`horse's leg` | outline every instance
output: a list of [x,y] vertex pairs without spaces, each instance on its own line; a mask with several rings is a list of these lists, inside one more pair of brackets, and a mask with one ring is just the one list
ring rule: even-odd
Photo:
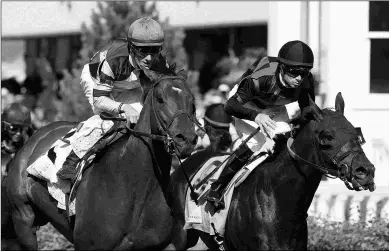
[[30,187],[30,192],[29,196],[33,204],[48,221],[70,242],[73,243],[73,232],[68,220],[64,215],[60,214],[58,209],[55,203],[55,201],[50,195],[46,187],[41,184],[41,183],[36,181],[32,181]]
[[12,208],[9,202],[6,191],[7,176],[5,176],[1,185],[1,250],[22,250],[22,249],[16,235],[14,228],[14,224],[12,218]]
[[32,207],[28,203],[24,203],[26,204],[20,205],[12,211],[12,217],[14,224],[14,228],[20,244],[23,249],[32,250],[37,250],[38,246],[37,243],[36,230],[33,226],[35,217]]
[[1,238],[1,250],[23,250],[21,246],[20,245],[19,241],[16,237],[14,238],[10,238],[4,239],[6,238]]

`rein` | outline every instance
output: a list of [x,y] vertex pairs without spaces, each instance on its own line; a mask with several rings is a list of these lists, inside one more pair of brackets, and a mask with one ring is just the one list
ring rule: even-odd
[[[182,166],[181,160],[177,157],[176,150],[177,149],[176,144],[179,144],[170,135],[168,131],[171,125],[178,116],[182,114],[186,115],[193,123],[200,127],[201,125],[197,120],[194,115],[187,114],[188,112],[181,110],[176,111],[176,112],[168,123],[164,125],[160,116],[155,107],[154,98],[155,87],[163,80],[170,79],[179,79],[184,80],[184,78],[180,76],[164,76],[154,83],[149,91],[152,95],[151,99],[151,103],[152,109],[157,121],[158,129],[163,135],[154,134],[150,133],[146,133],[127,128],[128,131],[135,136],[140,137],[147,137],[154,140],[163,141],[166,151],[171,155],[175,155],[179,161],[182,170],[192,192],[194,194],[194,189],[190,182],[189,178]],[[126,121],[126,118],[120,117],[108,116],[104,114],[100,114],[101,119],[106,120]],[[151,149],[154,161],[160,170],[154,153]],[[205,131],[202,127],[201,129]]]
[[[339,178],[345,183],[346,187],[350,190],[355,190],[359,191],[364,189],[355,179],[352,175],[352,171],[349,166],[352,162],[355,156],[364,151],[361,148],[360,143],[356,140],[351,140],[344,144],[340,150],[332,159],[327,156],[331,163],[337,167],[337,169],[328,168],[320,165],[317,165],[309,161],[304,159],[297,154],[292,150],[292,145],[294,142],[294,140],[291,136],[287,141],[287,149],[290,155],[293,159],[297,160],[315,168],[322,172],[325,176],[332,179]],[[346,164],[344,160],[347,156],[352,156],[351,160]],[[349,180],[347,179],[351,180],[351,187]]]
[[[172,155],[174,151],[173,143],[176,143],[172,137],[171,137],[167,131],[175,119],[177,117],[182,114],[186,114],[194,123],[193,118],[187,112],[180,110],[175,113],[172,118],[169,122],[167,126],[164,126],[161,121],[161,119],[155,108],[154,101],[154,96],[155,86],[161,81],[167,79],[184,79],[179,76],[165,76],[152,85],[151,91],[153,96],[152,99],[152,109],[154,114],[157,119],[158,129],[164,134],[161,135],[136,131],[127,127],[128,131],[135,136],[140,136],[147,137],[154,140],[163,141],[168,152],[168,153]],[[100,114],[100,118],[104,120],[121,121],[126,121],[126,118],[113,116],[109,116],[104,113]]]

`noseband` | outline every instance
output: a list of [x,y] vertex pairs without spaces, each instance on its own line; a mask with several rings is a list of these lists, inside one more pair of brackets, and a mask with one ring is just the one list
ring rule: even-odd
[[[334,168],[330,168],[315,164],[309,161],[304,159],[295,153],[291,148],[294,141],[294,138],[289,138],[287,142],[287,147],[288,151],[292,158],[300,161],[321,171],[326,177],[334,179],[339,178],[343,181],[348,189],[360,191],[364,189],[355,179],[352,174],[351,166],[352,162],[357,155],[363,153],[360,142],[357,140],[351,140],[344,144],[334,157],[332,158],[320,151],[317,145],[316,140],[314,140],[314,144],[316,149],[319,153],[320,162],[325,166],[326,161],[323,160],[326,159],[328,164],[329,162],[336,167]],[[350,184],[351,181],[352,187]],[[350,182],[347,180],[351,180]]]

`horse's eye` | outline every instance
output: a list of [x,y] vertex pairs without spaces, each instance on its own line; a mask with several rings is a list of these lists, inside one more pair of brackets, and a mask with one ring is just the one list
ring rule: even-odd
[[325,148],[328,148],[332,146],[332,142],[335,138],[333,134],[332,133],[327,131],[324,131],[320,133],[319,138],[320,145]]
[[324,139],[328,141],[332,141],[334,139],[333,135],[332,135],[328,133],[327,133],[325,134],[324,135]]
[[160,103],[164,103],[164,101],[161,95],[157,95],[156,98],[157,102]]

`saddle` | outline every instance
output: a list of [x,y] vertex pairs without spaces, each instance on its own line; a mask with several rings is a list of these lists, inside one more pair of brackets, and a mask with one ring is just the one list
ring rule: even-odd
[[[92,166],[97,157],[104,153],[102,150],[113,143],[121,137],[128,132],[125,122],[119,118],[114,119],[114,124],[101,139],[98,140],[91,148],[80,160],[79,164],[77,165],[76,176],[72,185],[72,188],[70,192],[67,196],[66,201],[67,212],[69,213],[69,204],[74,200],[78,186],[82,179],[82,175],[86,170]],[[100,116],[104,119],[113,118],[106,115]]]
[[[84,166],[83,171],[84,171],[93,164],[93,160],[95,160],[97,156],[101,155],[102,154],[102,150],[104,149],[113,143],[125,134],[127,133],[127,130],[126,123],[122,120],[118,118],[110,116],[108,113],[103,113],[100,117],[104,119],[115,118],[115,120],[113,120],[114,124],[101,139],[98,140],[88,151],[80,160],[80,162],[84,162],[88,163]],[[93,156],[94,155],[93,159],[91,161],[87,161]],[[79,164],[78,167],[80,166]]]
[[113,143],[125,134],[127,133],[127,130],[126,123],[121,121],[114,121],[114,124],[101,139],[97,141],[95,145],[93,145],[91,149],[80,159],[83,160],[88,160],[92,155],[96,154],[96,157],[100,152],[101,154],[102,150]]

